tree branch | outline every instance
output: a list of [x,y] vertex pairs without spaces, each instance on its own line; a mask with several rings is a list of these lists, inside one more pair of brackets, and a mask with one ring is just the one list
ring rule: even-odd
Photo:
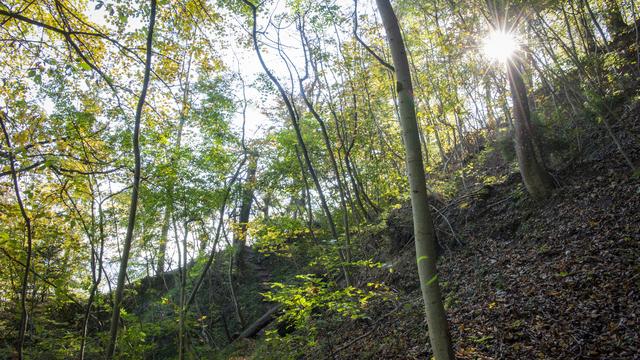
[[358,32],[358,21],[357,8],[358,4],[357,0],[354,0],[354,10],[353,17],[354,23],[353,30],[353,34],[355,38],[365,49],[368,52],[386,68],[391,72],[395,72],[395,67],[383,59],[370,47],[359,37]]

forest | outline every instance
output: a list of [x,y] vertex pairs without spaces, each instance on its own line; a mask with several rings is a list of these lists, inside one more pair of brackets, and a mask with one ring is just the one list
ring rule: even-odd
[[631,0],[0,0],[0,359],[478,359],[640,359],[640,5]]

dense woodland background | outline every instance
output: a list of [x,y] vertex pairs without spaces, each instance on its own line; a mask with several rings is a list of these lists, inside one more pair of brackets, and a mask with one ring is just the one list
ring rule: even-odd
[[[466,0],[390,1],[213,0],[2,0],[0,10],[0,359],[413,359],[436,358],[482,359],[637,359],[640,352],[640,101],[638,89],[640,70],[640,5],[633,0],[502,1]],[[500,59],[496,54],[495,34],[504,38],[497,52],[512,50]]]

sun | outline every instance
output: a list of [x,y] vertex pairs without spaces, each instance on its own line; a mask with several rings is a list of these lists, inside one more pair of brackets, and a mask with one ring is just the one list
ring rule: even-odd
[[516,52],[519,48],[518,40],[514,34],[503,30],[496,30],[489,33],[483,42],[483,52],[490,60],[506,63]]

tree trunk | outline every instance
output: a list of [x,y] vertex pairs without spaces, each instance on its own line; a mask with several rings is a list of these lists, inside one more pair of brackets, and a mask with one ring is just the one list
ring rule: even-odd
[[[596,40],[591,27],[587,21],[585,14],[586,10],[584,1],[580,1],[578,5],[577,9],[572,9],[574,16],[581,29],[581,37],[585,51],[588,54],[597,52],[597,45]],[[573,1],[568,3],[573,4]]]
[[[188,274],[187,263],[187,243],[189,228],[189,221],[184,222],[184,232],[182,244],[182,257],[180,261],[181,263],[179,267],[180,281],[180,302],[179,325],[178,354],[178,359],[183,360],[185,357],[185,340],[186,328],[185,324],[186,310],[186,282]],[[177,240],[177,230],[174,220],[174,231],[176,231],[176,242]],[[178,247],[178,252],[180,255],[180,250]]]
[[400,113],[400,124],[402,129],[406,154],[406,164],[410,187],[417,261],[421,288],[425,305],[431,345],[435,360],[454,359],[452,347],[436,269],[436,240],[433,222],[428,202],[424,168],[415,110],[409,65],[404,44],[397,19],[389,0],[376,0],[377,5],[386,31],[395,69],[397,85],[396,87]]
[[224,216],[228,199],[231,189],[235,183],[246,160],[246,155],[238,166],[232,177],[226,185],[218,216],[218,223],[211,251],[197,280],[193,286],[190,294],[185,304],[185,312],[188,311],[190,306],[194,303],[197,294],[214,261],[217,253],[216,251],[225,220]]
[[336,179],[340,202],[340,206],[343,213],[343,221],[345,241],[344,248],[346,262],[351,262],[351,257],[350,230],[349,215],[346,203],[345,187],[342,181],[342,175],[339,169],[325,122],[318,112],[315,109],[314,105],[308,97],[304,86],[304,82],[308,77],[308,63],[314,60],[308,58],[312,56],[308,41],[304,32],[304,27],[301,25],[299,30],[301,39],[302,46],[305,57],[305,72],[303,77],[298,76],[300,88],[300,93],[306,105],[309,112],[311,113],[321,129],[321,133],[330,162],[333,171]]
[[158,258],[156,270],[156,274],[161,275],[165,272],[165,261],[169,227],[170,227],[170,221],[172,214],[173,210],[172,197],[172,190],[170,187],[167,191],[167,195],[169,199],[167,205],[165,206],[158,249]]
[[515,148],[521,175],[526,188],[530,195],[536,200],[544,200],[549,196],[553,187],[552,179],[544,167],[538,160],[535,150],[533,137],[534,135],[531,128],[531,115],[528,103],[527,90],[516,59],[508,61],[507,68],[510,88],[513,104]]
[[281,310],[282,306],[279,304],[271,308],[239,334],[238,339],[249,338],[253,337],[261,330],[275,320],[277,312]]
[[21,312],[18,338],[17,351],[18,359],[23,360],[23,354],[26,330],[29,317],[27,309],[26,302],[29,274],[31,266],[33,235],[31,220],[23,203],[15,164],[14,150],[5,123],[6,116],[0,112],[0,125],[7,144],[7,148],[12,181],[15,193],[16,200],[19,206],[21,215],[24,221],[27,240],[26,259],[23,279],[21,288],[20,305]]
[[244,267],[244,248],[246,245],[246,237],[247,225],[249,221],[254,194],[254,190],[256,181],[257,163],[257,154],[252,153],[248,155],[248,161],[246,178],[241,191],[241,202],[238,223],[238,228],[236,232],[234,232],[235,264],[241,274]]
[[[82,335],[79,353],[79,360],[85,360],[85,352],[89,323],[89,319],[92,307],[101,282],[104,268],[103,263],[104,249],[106,237],[104,229],[104,214],[102,206],[103,199],[98,201],[98,224],[99,240],[100,240],[98,253],[95,255],[92,248],[92,260],[91,264],[92,272],[92,285],[85,309],[82,330]],[[96,180],[95,188],[99,195],[100,194],[99,185]],[[93,188],[90,184],[90,188],[93,189]]]
[[[156,273],[159,275],[163,274],[165,270],[165,262],[168,237],[168,232],[170,225],[171,218],[173,214],[173,209],[174,179],[170,178],[166,190],[166,197],[167,203],[165,206],[162,226],[158,249],[158,259]],[[189,88],[189,77],[192,57],[189,55],[186,73],[186,78],[182,101],[182,107],[180,111],[180,118],[177,131],[177,136],[175,148],[177,154],[181,147],[182,135],[186,119],[186,113],[188,108]],[[172,163],[176,161],[175,157],[173,154],[170,160]]]
[[141,94],[138,100],[135,117],[133,139],[133,147],[135,162],[134,176],[131,197],[127,230],[121,258],[116,291],[110,328],[110,337],[107,348],[106,355],[106,359],[112,359],[115,354],[117,335],[120,317],[120,308],[123,297],[129,255],[133,238],[133,233],[135,225],[138,199],[139,188],[141,177],[141,154],[139,141],[140,135],[140,126],[143,108],[150,80],[152,53],[153,35],[156,16],[156,0],[151,0],[150,13],[150,20],[147,37],[146,46],[146,58],[143,83]]

